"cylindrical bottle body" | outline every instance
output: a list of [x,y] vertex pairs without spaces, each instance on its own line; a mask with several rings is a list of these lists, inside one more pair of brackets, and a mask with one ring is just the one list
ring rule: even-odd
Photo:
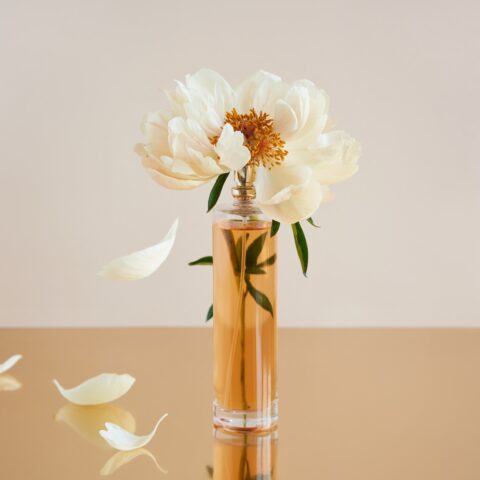
[[232,433],[217,429],[214,433],[214,459],[212,476],[214,480],[262,479],[275,480],[277,477],[277,461],[278,435],[276,431],[263,433]]
[[213,226],[214,328],[214,383],[215,393],[214,420],[216,424],[225,428],[248,430],[259,430],[271,428],[277,421],[277,320],[276,316],[277,264],[276,237],[271,237],[271,222],[253,207],[242,211],[221,210],[216,213]]

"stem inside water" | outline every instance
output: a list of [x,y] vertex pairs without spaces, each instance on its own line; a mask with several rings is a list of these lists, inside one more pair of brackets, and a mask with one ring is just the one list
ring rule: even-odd
[[[241,298],[240,311],[240,333],[241,355],[240,379],[242,390],[242,394],[243,410],[249,410],[246,393],[245,362],[246,364],[245,355],[245,333],[246,323],[245,304],[248,291],[246,285],[245,277],[246,273],[246,252],[247,234],[243,231],[242,238],[241,263],[240,268],[239,293],[239,298]],[[247,418],[245,414],[244,417],[245,426]]]
[[245,303],[247,294],[247,290],[245,289],[242,299],[241,308],[240,334],[241,352],[241,358],[240,379],[242,387],[242,393],[243,409],[248,411],[248,404],[246,394],[245,364],[246,360],[245,355],[245,347],[246,349],[245,340],[245,325],[246,321],[245,312]]

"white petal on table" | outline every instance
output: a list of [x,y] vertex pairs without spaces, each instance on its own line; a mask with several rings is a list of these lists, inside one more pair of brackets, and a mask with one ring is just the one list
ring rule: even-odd
[[123,396],[131,388],[136,379],[127,374],[118,374],[104,373],[94,377],[90,378],[77,386],[70,389],[66,389],[56,380],[52,380],[62,396],[71,402],[78,405],[98,405],[111,402]]
[[141,448],[148,444],[155,434],[160,423],[166,418],[167,414],[164,414],[158,421],[150,434],[142,436],[135,435],[127,431],[115,424],[107,422],[105,425],[106,430],[100,430],[99,433],[113,448],[123,451],[128,451]]
[[22,385],[15,377],[7,374],[0,374],[0,392],[5,391],[14,391],[19,389],[23,386]]
[[179,220],[176,219],[167,234],[162,241],[157,244],[147,248],[119,258],[115,259],[103,267],[98,273],[99,276],[116,280],[134,280],[146,278],[156,271],[167,258],[174,244]]
[[4,373],[13,367],[19,360],[23,358],[19,353],[8,358],[4,363],[0,364],[0,374]]
[[154,455],[148,450],[144,448],[140,448],[130,451],[121,451],[116,453],[111,457],[107,461],[100,471],[100,475],[105,476],[111,475],[120,468],[130,462],[134,459],[139,456],[146,456],[150,458],[154,463],[158,470],[165,474],[169,473],[161,467],[158,463]]

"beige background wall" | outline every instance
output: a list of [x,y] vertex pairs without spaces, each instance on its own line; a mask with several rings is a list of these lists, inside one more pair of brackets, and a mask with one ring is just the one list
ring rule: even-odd
[[[355,326],[455,326],[480,325],[480,195],[479,122],[480,48],[478,1],[374,1],[173,1],[0,1],[0,160],[0,239],[2,274],[0,280],[0,326],[103,325],[201,325],[211,297],[209,269],[186,267],[187,261],[210,252],[210,218],[204,213],[209,187],[185,193],[161,190],[142,170],[131,147],[142,138],[138,127],[144,113],[164,105],[160,88],[171,86],[173,80],[206,65],[220,71],[234,84],[261,67],[291,80],[305,77],[313,80],[330,93],[333,113],[341,126],[361,140],[364,151],[359,175],[335,189],[335,202],[321,208],[316,217],[322,229],[307,229],[312,254],[309,279],[302,278],[289,234],[281,233],[280,292],[280,323],[286,325]],[[154,277],[135,283],[112,283],[95,277],[96,270],[110,258],[157,242],[177,215],[181,219],[178,241],[172,256]]]

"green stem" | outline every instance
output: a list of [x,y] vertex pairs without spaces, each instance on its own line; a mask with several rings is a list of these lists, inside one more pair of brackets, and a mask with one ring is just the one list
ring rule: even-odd
[[[242,396],[243,410],[246,411],[248,410],[246,387],[246,321],[246,298],[248,293],[247,282],[248,277],[246,273],[246,258],[248,234],[244,232],[242,236],[242,246],[239,277],[239,292],[242,291],[242,296],[240,308],[240,340],[241,354],[240,377],[242,392]],[[246,412],[243,416],[243,425],[245,429],[247,425],[247,416]]]
[[[245,307],[246,299],[248,292],[245,288],[243,295],[241,305],[241,322],[240,329],[241,358],[240,379],[242,388],[242,392],[243,410],[248,410],[248,406],[246,392],[246,383],[245,379],[246,367],[246,340],[245,336],[246,330],[246,311]],[[244,422],[246,427],[246,415],[244,415]]]

